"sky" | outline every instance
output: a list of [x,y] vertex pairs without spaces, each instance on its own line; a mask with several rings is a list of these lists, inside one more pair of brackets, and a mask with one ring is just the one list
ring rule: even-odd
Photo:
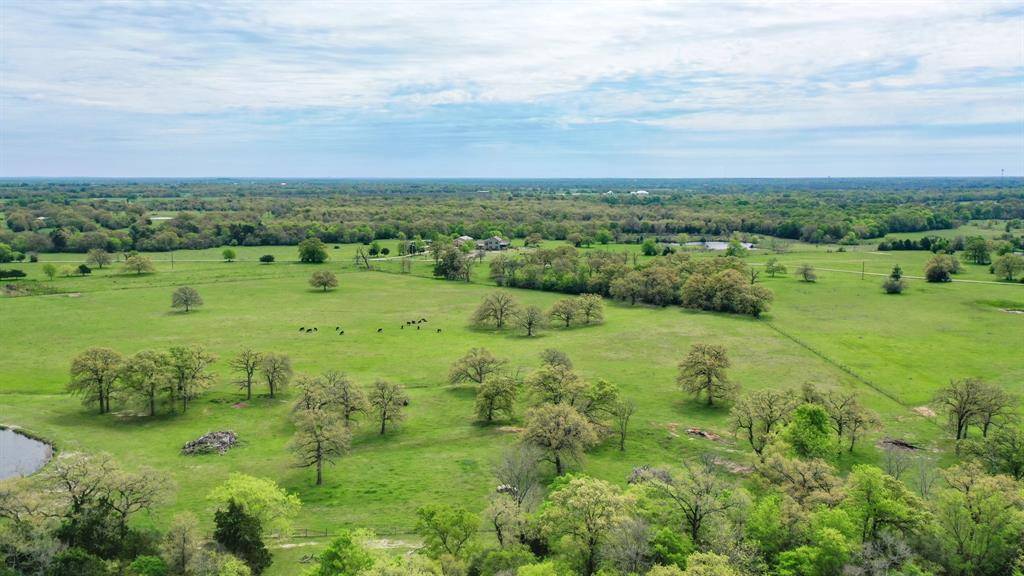
[[429,2],[256,2],[0,0],[0,176],[329,177],[686,177],[977,176],[1024,175],[1024,2],[600,2]]

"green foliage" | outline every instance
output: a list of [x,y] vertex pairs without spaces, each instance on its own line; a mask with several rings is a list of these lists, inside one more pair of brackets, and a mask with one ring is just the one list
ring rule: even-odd
[[109,576],[110,574],[105,563],[99,558],[80,548],[72,547],[57,554],[50,565],[46,576]]
[[227,262],[233,262],[237,257],[235,250],[231,248],[225,248],[222,252],[223,259]]
[[370,568],[374,563],[374,557],[366,548],[363,542],[368,535],[345,530],[332,539],[317,558],[317,565],[305,574],[308,576],[358,576],[365,570]]
[[134,576],[168,576],[168,568],[164,561],[159,557],[155,556],[147,556],[139,556],[129,564],[129,572]]
[[834,457],[837,449],[829,424],[829,415],[825,408],[819,405],[807,403],[800,406],[795,410],[784,434],[785,439],[792,446],[795,453],[804,458],[822,458],[826,459]]
[[416,533],[423,538],[427,554],[434,558],[447,554],[456,557],[462,557],[467,551],[467,546],[475,533],[480,521],[478,517],[464,508],[438,504],[432,504],[418,508],[416,512],[417,518]]
[[302,241],[298,244],[299,260],[304,263],[323,263],[330,257],[327,253],[325,245],[322,240],[317,237],[309,237]]
[[272,480],[255,477],[239,473],[234,473],[229,476],[228,480],[210,492],[207,498],[219,508],[233,503],[239,506],[245,513],[254,517],[262,527],[285,533],[291,528],[291,521],[300,509],[301,502],[297,496],[286,492]]
[[643,241],[641,248],[641,252],[646,256],[654,256],[658,254],[656,242],[653,238],[648,238]]
[[855,465],[848,479],[848,495],[841,505],[859,527],[860,539],[866,541],[875,540],[883,530],[888,529],[907,532],[912,532],[921,526],[926,518],[925,506],[922,501],[903,484],[876,467],[867,465]]
[[263,541],[263,535],[261,521],[255,515],[247,513],[243,507],[237,502],[231,499],[225,509],[217,509],[214,518],[216,527],[213,535],[215,541],[227,551],[237,556],[246,563],[253,573],[259,576],[272,562],[272,558]]

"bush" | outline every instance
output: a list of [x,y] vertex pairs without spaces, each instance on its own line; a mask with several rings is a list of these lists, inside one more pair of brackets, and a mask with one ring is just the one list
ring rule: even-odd
[[924,273],[925,277],[928,282],[948,282],[952,280],[951,274],[957,274],[960,270],[959,262],[955,257],[944,254],[938,254],[931,259],[926,265]]
[[27,276],[22,270],[16,269],[12,269],[8,270],[0,269],[0,279],[13,278],[19,278]]
[[138,556],[129,566],[130,573],[135,576],[166,576],[168,573],[168,569],[165,563],[160,557],[154,556]]
[[259,262],[265,264],[274,263],[275,259],[274,255],[270,254],[264,254],[266,255],[262,255],[259,259]]

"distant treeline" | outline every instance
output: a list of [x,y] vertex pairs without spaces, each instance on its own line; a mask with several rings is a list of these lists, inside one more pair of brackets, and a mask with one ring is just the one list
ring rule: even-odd
[[[196,249],[225,245],[292,245],[311,235],[331,244],[420,237],[425,239],[464,234],[479,238],[495,235],[521,239],[533,234],[552,240],[563,240],[577,233],[586,240],[634,242],[646,237],[673,237],[680,234],[720,236],[736,233],[773,236],[816,243],[849,242],[882,237],[889,233],[947,229],[972,219],[1024,219],[1024,179],[904,179],[822,180],[698,180],[338,181],[303,180],[298,182],[203,180],[167,181],[0,181],[0,209],[4,217],[0,240],[22,253],[59,251]],[[174,215],[169,219],[153,219],[155,211]],[[642,188],[647,194],[631,194]]]

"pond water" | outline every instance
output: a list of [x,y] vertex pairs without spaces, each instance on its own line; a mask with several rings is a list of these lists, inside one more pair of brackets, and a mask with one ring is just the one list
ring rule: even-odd
[[0,428],[0,480],[12,477],[29,475],[37,471],[45,465],[52,455],[52,449],[50,445],[6,428]]
[[[709,250],[725,250],[729,247],[729,242],[719,241],[707,241],[705,242],[687,242],[686,246],[700,246]],[[751,249],[754,245],[750,243],[742,242],[741,244],[744,248]]]

